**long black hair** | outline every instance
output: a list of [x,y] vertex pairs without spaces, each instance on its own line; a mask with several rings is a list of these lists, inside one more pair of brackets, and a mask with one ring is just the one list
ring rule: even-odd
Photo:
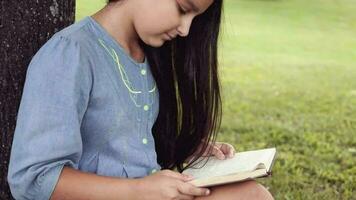
[[[192,165],[207,150],[211,153],[212,149],[207,149],[208,143],[215,143],[217,135],[221,122],[222,108],[218,70],[218,45],[221,17],[223,6],[223,0],[214,0],[207,10],[193,19],[188,36],[176,38],[170,41],[166,41],[161,47],[152,47],[140,41],[141,46],[144,50],[156,82],[159,93],[159,114],[153,126],[152,131],[155,141],[155,146],[157,154],[157,160],[163,169],[176,169],[180,172]],[[191,156],[195,151],[196,156],[185,167],[184,164],[186,159]],[[121,0],[108,0],[108,4]]]

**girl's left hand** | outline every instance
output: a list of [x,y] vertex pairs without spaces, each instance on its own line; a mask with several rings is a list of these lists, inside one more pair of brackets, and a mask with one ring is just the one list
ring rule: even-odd
[[[230,143],[219,142],[215,142],[215,144],[209,143],[209,147],[207,149],[204,153],[203,156],[210,156],[214,156],[219,159],[232,158],[234,155],[236,151],[233,145],[229,144]],[[211,155],[208,155],[208,150],[209,148],[213,148],[213,149],[210,154]]]
[[[220,159],[231,158],[233,157],[236,151],[234,147],[231,144],[222,142],[215,142],[215,145],[213,145],[210,141],[208,145],[208,146],[202,156],[202,157],[206,156],[206,157],[210,156],[214,156]],[[188,157],[185,161],[186,162],[190,162],[194,158],[196,153],[194,153],[194,154]],[[201,144],[196,152],[199,152],[199,148],[200,150],[202,148],[202,144]],[[208,150],[211,148],[213,148],[210,154],[209,155]]]

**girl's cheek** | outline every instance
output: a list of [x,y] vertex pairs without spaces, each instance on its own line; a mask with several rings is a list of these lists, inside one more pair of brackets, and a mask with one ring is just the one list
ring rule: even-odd
[[161,36],[165,33],[169,32],[173,30],[177,27],[177,23],[173,20],[168,19],[164,19],[160,18],[162,19],[156,19],[151,22],[146,23],[141,27],[144,27],[144,32],[149,35],[161,35]]
[[155,25],[156,26],[147,26],[147,24],[137,24],[136,31],[142,41],[148,45],[157,47],[163,44],[163,32],[162,34],[163,29]]
[[179,14],[174,12],[174,9],[168,9],[169,6],[162,7],[158,6],[156,7],[150,7],[153,9],[145,9],[142,11],[137,13],[134,21],[136,30],[143,41],[147,40],[148,41],[160,41],[164,37],[163,34],[169,32],[173,32],[179,26],[180,22],[180,18]]
[[164,33],[173,29],[179,25],[181,20],[180,15],[174,6],[170,6],[166,5],[168,6],[156,6],[156,9],[153,8],[146,13],[146,16],[142,16],[148,20],[149,21],[147,25],[148,26],[152,27],[152,31],[156,33]]

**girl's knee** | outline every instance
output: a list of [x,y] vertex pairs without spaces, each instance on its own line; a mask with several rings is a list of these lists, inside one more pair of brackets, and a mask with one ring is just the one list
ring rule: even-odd
[[238,183],[234,183],[223,185],[210,187],[211,191],[211,193],[209,196],[205,196],[195,197],[194,200],[218,200],[222,199],[227,200],[274,200],[274,199],[270,192],[262,185],[253,180]]
[[249,180],[249,181],[238,183],[236,187],[236,190],[242,193],[243,192],[246,196],[246,197],[242,199],[266,200],[274,200],[273,196],[272,195],[268,190],[267,188],[266,188],[262,185],[254,180]]

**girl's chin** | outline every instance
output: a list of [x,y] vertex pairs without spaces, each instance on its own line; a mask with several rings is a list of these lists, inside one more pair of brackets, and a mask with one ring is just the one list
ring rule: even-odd
[[156,38],[153,40],[151,40],[146,43],[145,41],[145,43],[150,46],[155,47],[161,47],[167,40],[163,38]]

